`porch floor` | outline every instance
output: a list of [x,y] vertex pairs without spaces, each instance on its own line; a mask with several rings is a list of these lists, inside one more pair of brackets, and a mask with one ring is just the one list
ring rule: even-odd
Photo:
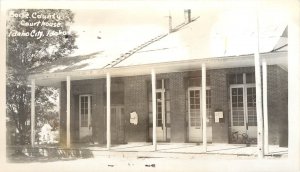
[[[257,149],[256,145],[247,146],[243,144],[219,144],[215,143],[211,144],[207,144],[207,150],[205,153],[203,150],[202,144],[190,143],[158,143],[156,152],[153,149],[152,143],[127,143],[129,144],[117,145],[112,145],[110,151],[107,150],[106,145],[89,145],[85,144],[77,145],[74,147],[86,148],[92,151],[95,156],[104,156],[141,157],[169,157],[171,158],[190,157],[190,158],[207,155],[235,155],[239,157],[243,156],[248,157],[257,157]],[[269,153],[265,156],[270,158],[275,157],[287,157],[288,148],[284,147],[280,147],[277,145],[269,145]]]

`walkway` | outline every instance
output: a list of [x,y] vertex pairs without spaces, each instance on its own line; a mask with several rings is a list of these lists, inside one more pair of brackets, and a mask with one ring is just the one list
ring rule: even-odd
[[[252,145],[248,147],[246,145],[238,144],[208,144],[206,153],[203,151],[202,146],[194,143],[158,143],[157,151],[153,151],[153,147],[151,143],[130,143],[122,145],[113,145],[109,152],[105,146],[99,146],[95,145],[83,146],[92,151],[95,156],[121,156],[126,157],[124,156],[132,157],[130,156],[139,157],[162,157],[179,158],[183,157],[190,158],[202,156],[207,155],[215,155],[226,156],[230,155],[235,157],[237,156],[239,157],[244,156],[250,158],[255,158],[257,155],[257,149],[256,145]],[[289,148],[281,147],[277,145],[269,145],[269,154],[265,157],[287,157],[288,149]]]

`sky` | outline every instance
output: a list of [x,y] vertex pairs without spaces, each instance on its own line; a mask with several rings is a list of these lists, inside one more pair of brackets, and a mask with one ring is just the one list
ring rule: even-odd
[[[74,23],[70,28],[78,33],[78,37],[76,41],[78,48],[72,55],[82,55],[100,51],[104,51],[109,56],[116,57],[161,34],[168,32],[169,26],[169,16],[172,16],[172,28],[184,22],[184,9],[176,8],[177,9],[159,8],[113,8],[111,9],[76,9],[72,11],[75,13]],[[221,47],[219,52],[224,52],[224,46],[234,47],[242,42],[246,39],[255,39],[256,15],[254,8],[244,9],[233,8],[223,9],[205,9],[208,11],[196,9],[191,9],[191,14],[192,18],[200,17],[205,20],[215,20],[214,25],[208,34],[211,38],[210,43],[211,51],[218,52],[217,47]],[[282,23],[284,27],[285,19],[281,12],[273,9],[272,13],[267,10],[261,10],[259,20],[261,26],[260,35],[262,50],[272,45],[276,42],[278,38],[270,39],[272,36],[280,34],[282,28],[278,30],[276,23]],[[229,54],[237,55],[242,54],[245,50],[250,48],[248,43],[243,47],[239,47],[241,52],[232,52]],[[208,17],[207,15],[216,16],[214,19]],[[238,51],[235,48],[231,50]],[[217,56],[222,55],[217,53]]]
[[[172,25],[174,26],[178,25],[184,21],[184,9],[169,10],[167,9],[126,9],[121,9],[82,9],[72,10],[75,14],[74,20],[74,24],[72,24],[71,29],[77,32],[78,36],[76,43],[79,47],[73,55],[78,55],[87,54],[93,52],[105,50],[106,52],[117,53],[122,53],[131,48],[133,48],[139,44],[159,35],[168,32],[169,24],[169,16],[172,16]],[[196,13],[192,12],[192,16],[196,17]],[[117,47],[118,51],[115,51]]]

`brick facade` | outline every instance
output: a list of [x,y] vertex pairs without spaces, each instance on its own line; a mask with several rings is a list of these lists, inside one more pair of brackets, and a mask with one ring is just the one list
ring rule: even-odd
[[213,122],[212,127],[212,141],[215,142],[221,142],[227,143],[228,141],[228,130],[229,124],[228,126],[229,120],[229,98],[227,82],[226,78],[226,74],[224,70],[213,70],[209,72],[211,80],[211,85],[210,83],[212,98],[212,112],[218,111],[222,111],[224,116],[224,121],[219,123],[217,123]]
[[[112,105],[116,104],[124,106],[124,121],[125,142],[144,142],[149,141],[149,115],[147,83],[151,81],[150,74],[146,76],[136,76],[120,78],[112,78],[112,91],[111,95],[112,101]],[[93,140],[102,143],[106,143],[106,114],[104,109],[106,102],[106,92],[105,79],[77,81],[71,81],[71,134],[72,142],[77,142],[79,137],[78,108],[78,98],[80,94],[92,94],[92,112]],[[287,145],[287,72],[277,66],[268,66],[268,95],[269,117],[269,144]],[[214,123],[214,115],[212,119],[212,142],[217,143],[228,143],[230,130],[230,96],[228,78],[228,74],[254,72],[254,67],[246,68],[223,69],[211,70],[206,71],[210,79],[209,86],[211,90],[211,108],[213,115],[215,111],[222,111],[224,115],[224,119],[219,123]],[[157,79],[163,78],[168,80],[170,96],[171,122],[171,142],[188,142],[187,134],[188,118],[186,102],[187,98],[187,88],[186,79],[193,73],[201,74],[201,70],[190,72],[180,72],[164,74],[158,74]],[[61,142],[65,144],[66,118],[66,82],[61,82],[61,91],[60,103],[61,105],[60,114],[61,129],[60,127]],[[138,115],[138,125],[129,124],[130,113],[135,111]]]
[[183,73],[173,73],[169,75],[170,85],[170,98],[171,118],[171,142],[185,142],[186,140],[187,127],[186,122],[186,117],[185,115],[186,111],[185,102],[186,96],[185,91],[184,80],[185,74]]
[[[128,77],[124,78],[124,102],[125,114],[125,118],[128,119],[126,123],[126,141],[129,142],[146,142],[148,138],[148,112],[147,91],[147,79],[151,78],[149,77],[151,76],[134,76],[132,77]],[[129,123],[130,113],[135,111],[138,115],[138,123],[139,124],[135,125]]]

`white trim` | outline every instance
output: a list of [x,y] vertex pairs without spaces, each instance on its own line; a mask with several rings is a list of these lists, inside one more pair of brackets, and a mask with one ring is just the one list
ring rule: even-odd
[[[166,116],[165,109],[165,89],[158,89],[157,88],[156,93],[161,93],[161,98],[162,114],[162,118],[161,116],[162,124],[163,135],[163,139],[165,142],[167,138],[166,135],[167,134],[166,127],[166,121],[165,114]],[[156,121],[158,120],[157,118]]]
[[156,92],[165,92],[165,89],[156,89]]
[[[187,124],[188,129],[187,131],[188,133],[186,134],[190,135],[189,131],[190,132],[191,123],[190,116],[191,118],[190,102],[190,91],[195,91],[195,90],[197,91],[198,89],[200,96],[199,94],[200,104],[200,123],[202,128],[202,121],[203,119],[201,118],[202,114],[201,107],[202,102],[201,98],[202,92],[202,87],[192,86],[193,87],[188,87],[188,108],[187,106],[188,110],[188,126]],[[206,87],[206,91],[211,90],[211,88],[210,87]],[[188,141],[190,142],[190,137]]]
[[[202,90],[202,87],[200,86],[191,86],[193,87],[188,87],[188,90],[200,90],[198,89]],[[208,86],[207,85],[206,90],[211,90],[211,88],[212,87]]]
[[242,88],[243,90],[243,103],[244,119],[244,127],[246,132],[247,130],[247,124],[249,129],[248,113],[248,109],[247,92],[247,88],[256,88],[255,84],[251,84],[251,83],[249,84],[232,84],[229,86],[230,92],[230,120],[231,118],[230,126],[231,130],[233,127],[239,127],[237,126],[233,126],[233,116],[232,111],[233,113],[232,106],[232,88]]
[[[91,111],[91,99],[92,95],[90,94],[81,94],[83,95],[79,95],[79,114],[78,112],[79,116],[79,128],[82,128],[81,123],[81,98],[84,97],[88,97],[88,120],[87,118],[88,122],[86,127],[89,128],[90,128],[91,124],[91,114],[92,116]],[[80,130],[79,132],[79,137],[80,135]]]
[[[244,105],[245,104],[244,99],[245,95],[244,97],[244,91],[245,93],[244,88],[244,84],[237,84],[233,85],[230,85],[230,107],[231,121],[231,126],[230,126],[231,128],[234,127],[233,124],[233,117],[232,110],[233,112],[232,107],[232,88],[242,88],[243,90],[243,103]],[[245,117],[245,106],[243,105],[244,111],[244,119]],[[245,118],[244,121],[244,126],[246,126],[245,123]]]

